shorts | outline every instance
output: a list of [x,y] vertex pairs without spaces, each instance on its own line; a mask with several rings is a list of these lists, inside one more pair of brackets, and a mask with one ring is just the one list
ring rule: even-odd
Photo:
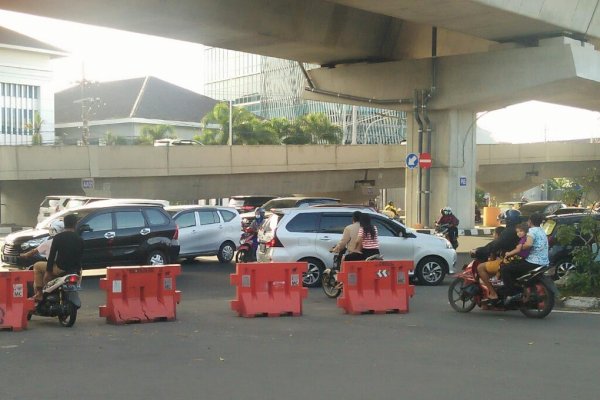
[[492,275],[497,274],[498,270],[499,271],[502,260],[503,259],[498,258],[498,259],[490,261],[486,261],[485,263],[485,267],[487,272]]

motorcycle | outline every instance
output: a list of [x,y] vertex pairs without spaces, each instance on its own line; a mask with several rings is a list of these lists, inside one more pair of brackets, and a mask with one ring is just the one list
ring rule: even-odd
[[[333,267],[325,269],[322,276],[322,286],[323,290],[327,297],[331,298],[335,298],[339,297],[342,292],[342,288],[341,284],[337,279],[337,275],[340,271],[345,249],[336,254],[334,254]],[[369,257],[364,261],[383,260],[383,258],[380,254],[376,254]]]
[[338,253],[334,254],[333,267],[325,269],[322,276],[322,287],[324,292],[327,297],[332,298],[337,298],[341,294],[342,290],[341,286],[336,278],[337,274],[340,270],[343,257],[345,253],[345,249],[343,249]]
[[458,248],[459,244],[457,238],[450,235],[449,232],[451,225],[447,224],[436,224],[435,230],[435,234],[440,237],[447,239],[455,250]]
[[59,323],[65,327],[72,327],[76,321],[78,309],[82,306],[78,293],[80,289],[80,276],[76,274],[69,274],[54,279],[48,282],[43,289],[43,299],[37,303],[33,311],[28,314],[28,321],[33,315],[45,317],[58,317]]
[[477,267],[480,262],[476,259],[467,264],[450,285],[448,292],[448,299],[451,306],[455,311],[462,313],[470,312],[477,306],[485,310],[501,311],[518,310],[530,318],[544,318],[552,311],[558,291],[550,275],[552,272],[549,267],[541,266],[521,276],[516,280],[516,284],[522,291],[522,296],[509,304],[505,304],[506,295],[502,281],[493,279],[490,282],[498,294],[498,300],[493,301],[488,299],[488,290],[477,275]]
[[243,263],[256,261],[256,252],[254,248],[254,240],[256,233],[248,227],[243,229],[243,232],[240,239],[240,244],[237,251],[235,261],[237,263]]

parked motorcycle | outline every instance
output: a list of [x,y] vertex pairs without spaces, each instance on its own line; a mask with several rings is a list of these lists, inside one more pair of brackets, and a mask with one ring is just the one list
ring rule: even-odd
[[456,237],[452,237],[449,233],[449,231],[451,227],[449,224],[436,224],[435,230],[435,234],[440,237],[447,239],[455,250],[457,249],[459,245],[458,241]]
[[[322,286],[323,290],[327,297],[332,298],[337,298],[342,292],[342,287],[340,283],[337,279],[337,275],[341,269],[341,264],[345,251],[345,249],[340,252],[334,255],[333,266],[334,267],[325,269],[322,276]],[[380,254],[376,254],[367,258],[365,261],[383,260],[383,258]]]
[[254,240],[256,233],[249,227],[244,227],[240,240],[240,244],[237,251],[235,261],[237,263],[243,263],[256,261],[256,252],[254,248]]
[[54,279],[47,283],[43,289],[43,299],[37,303],[34,310],[28,316],[28,321],[33,315],[45,317],[58,317],[59,323],[65,327],[70,327],[74,325],[77,317],[77,311],[81,306],[81,302],[78,293],[80,289],[80,276],[76,274],[69,274]]
[[488,290],[477,275],[477,266],[480,262],[474,259],[472,262],[464,266],[462,271],[450,285],[448,292],[448,299],[452,308],[458,312],[464,313],[469,312],[478,306],[485,310],[505,311],[514,310],[519,310],[526,316],[532,318],[544,318],[552,311],[558,291],[550,276],[551,272],[549,267],[541,266],[517,278],[516,285],[522,289],[522,297],[505,306],[506,295],[502,281],[493,279],[491,282],[498,295],[498,300],[493,301],[488,299]]

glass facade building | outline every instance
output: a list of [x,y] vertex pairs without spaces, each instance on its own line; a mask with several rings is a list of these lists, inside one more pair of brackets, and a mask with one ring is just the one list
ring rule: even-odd
[[[261,117],[266,119],[282,117],[292,120],[309,113],[325,113],[332,123],[341,127],[344,133],[344,143],[352,143],[353,131],[356,131],[356,144],[397,144],[405,139],[406,116],[404,112],[366,107],[354,107],[349,105],[306,100],[302,99],[305,83],[305,79],[298,62],[216,48],[206,48],[206,56],[207,74],[204,94],[217,100],[232,101],[235,106],[242,106]],[[309,70],[319,66],[304,64],[305,69]]]

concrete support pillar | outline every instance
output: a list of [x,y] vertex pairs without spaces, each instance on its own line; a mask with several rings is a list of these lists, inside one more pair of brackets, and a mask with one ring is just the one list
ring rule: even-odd
[[[447,110],[429,112],[432,125],[432,137],[431,154],[432,158],[431,179],[431,184],[429,196],[429,219],[420,221],[425,227],[433,227],[435,220],[439,217],[440,209],[449,205],[459,220],[461,228],[472,228],[474,224],[474,210],[476,167],[476,154],[475,115],[472,111],[458,110]],[[417,208],[419,191],[418,186],[418,168],[411,170],[406,168],[406,221],[409,226],[417,225]],[[418,126],[413,119],[407,126],[408,146],[408,153],[418,153]],[[425,192],[422,198],[421,217],[425,217],[426,197]],[[426,190],[425,170],[423,170],[423,177],[422,192]]]

